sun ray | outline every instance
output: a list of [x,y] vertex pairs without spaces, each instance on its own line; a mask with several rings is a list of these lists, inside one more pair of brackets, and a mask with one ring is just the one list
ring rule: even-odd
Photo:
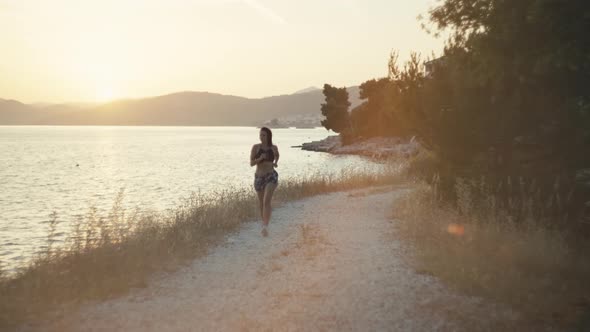
[[254,9],[260,14],[274,22],[278,24],[285,24],[287,23],[285,19],[277,13],[268,7],[264,5],[257,0],[243,0],[243,2]]

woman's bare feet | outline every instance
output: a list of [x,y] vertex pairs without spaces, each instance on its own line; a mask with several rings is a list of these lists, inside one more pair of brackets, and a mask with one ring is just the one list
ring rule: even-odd
[[263,226],[262,229],[261,233],[263,237],[267,237],[268,235],[268,233],[267,226]]

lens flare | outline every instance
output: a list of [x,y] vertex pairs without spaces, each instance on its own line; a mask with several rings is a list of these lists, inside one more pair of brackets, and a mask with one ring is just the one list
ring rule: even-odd
[[463,236],[465,232],[465,230],[464,226],[459,224],[453,223],[452,223],[448,225],[447,230],[448,233],[454,235],[459,236]]

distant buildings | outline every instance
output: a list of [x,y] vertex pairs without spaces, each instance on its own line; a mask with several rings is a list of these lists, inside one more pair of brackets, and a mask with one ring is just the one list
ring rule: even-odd
[[274,118],[270,120],[264,122],[261,126],[265,126],[271,128],[288,128],[292,127],[299,128],[312,128],[321,127],[321,115],[298,115],[296,116],[289,116],[281,118]]

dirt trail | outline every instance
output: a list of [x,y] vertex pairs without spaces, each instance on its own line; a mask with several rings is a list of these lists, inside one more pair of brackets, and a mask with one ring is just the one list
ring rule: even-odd
[[287,204],[275,210],[268,238],[261,238],[257,223],[247,223],[207,256],[174,273],[156,277],[148,287],[121,298],[87,305],[78,313],[46,327],[50,330],[69,331],[336,331],[426,331],[523,330],[519,316],[510,310],[473,298],[456,295],[431,276],[418,274],[406,264],[409,253],[396,238],[394,223],[389,217],[393,200],[408,190],[403,188],[384,187],[318,196]]

